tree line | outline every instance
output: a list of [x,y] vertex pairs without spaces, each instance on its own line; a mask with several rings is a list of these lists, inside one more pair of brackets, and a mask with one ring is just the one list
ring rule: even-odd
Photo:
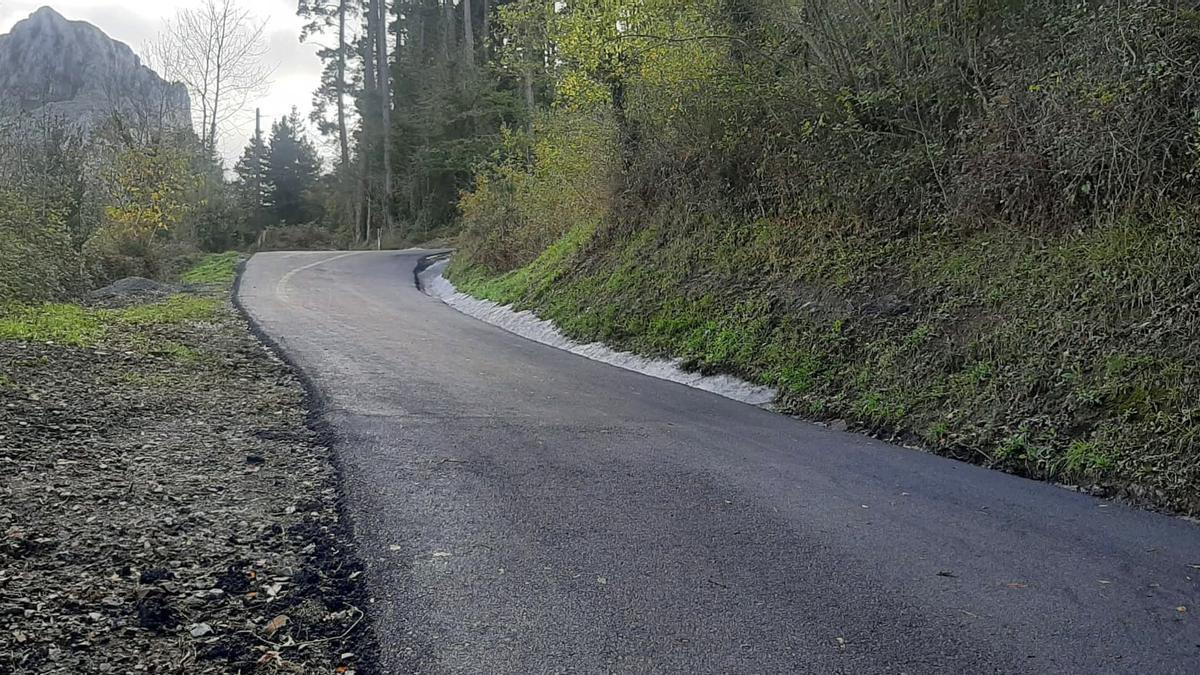
[[[1194,194],[1197,27],[1195,10],[1179,0],[1102,1],[1072,5],[1046,0],[883,1],[851,0],[567,0],[302,0],[297,8],[308,23],[304,37],[328,41],[317,115],[318,128],[339,143],[334,211],[354,242],[372,240],[382,231],[418,239],[485,214],[463,210],[507,191],[532,191],[547,169],[576,172],[584,182],[559,195],[562,203],[584,194],[619,209],[603,218],[636,219],[639,212],[675,207],[783,218],[809,214],[901,230],[947,223],[1003,222],[1055,231]],[[541,195],[527,194],[490,217],[494,221],[542,207]],[[476,193],[481,180],[495,191]]]

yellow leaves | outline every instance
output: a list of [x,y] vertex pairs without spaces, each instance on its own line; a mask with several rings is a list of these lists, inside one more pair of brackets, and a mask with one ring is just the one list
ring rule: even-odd
[[187,190],[197,181],[189,169],[186,157],[179,150],[168,147],[145,146],[124,149],[115,156],[106,174],[108,189],[108,204],[105,209],[105,215],[111,227],[128,236],[139,237],[149,236],[155,232],[172,228],[180,222],[188,211]]

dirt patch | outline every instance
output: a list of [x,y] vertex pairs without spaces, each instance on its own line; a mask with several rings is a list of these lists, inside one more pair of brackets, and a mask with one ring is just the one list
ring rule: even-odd
[[336,475],[330,451],[306,422],[303,387],[292,371],[262,347],[220,291],[221,306],[212,319],[111,330],[92,348],[0,340],[0,673],[101,673],[368,672],[375,652],[365,610],[365,583],[340,512]]

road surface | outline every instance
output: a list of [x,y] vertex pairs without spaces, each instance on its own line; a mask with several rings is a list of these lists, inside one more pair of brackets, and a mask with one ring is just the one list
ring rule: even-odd
[[815,425],[598,363],[521,338],[463,315],[413,288],[413,269],[421,255],[412,252],[318,253],[258,253],[245,268],[239,295],[251,316],[315,382],[336,436],[355,533],[368,569],[384,673],[1200,673],[1200,530],[1193,524]]

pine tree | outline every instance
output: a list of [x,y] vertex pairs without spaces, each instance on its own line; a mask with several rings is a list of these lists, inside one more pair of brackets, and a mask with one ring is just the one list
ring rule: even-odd
[[320,174],[320,162],[316,150],[305,134],[299,114],[294,108],[291,114],[273,124],[270,145],[267,151],[265,178],[266,194],[266,203],[274,220],[284,224],[297,224],[310,222],[320,217],[320,209],[310,193],[317,184]]
[[255,133],[234,168],[237,178],[235,189],[238,205],[243,215],[243,233],[249,238],[256,237],[269,223],[270,216],[267,210],[267,184],[266,179],[268,154],[268,149],[262,136],[261,124],[256,113],[256,126]]
[[[314,108],[311,120],[317,124],[317,131],[324,135],[335,137],[338,141],[339,155],[339,168],[345,170],[350,164],[350,137],[347,119],[346,98],[352,91],[349,61],[354,56],[354,46],[349,36],[347,20],[358,12],[359,4],[357,0],[299,0],[297,14],[307,21],[301,32],[301,41],[308,41],[315,35],[324,37],[326,32],[333,32],[334,46],[324,46],[317,53],[324,63],[320,86],[314,93]],[[331,105],[334,109],[334,117],[330,120],[328,109]]]

